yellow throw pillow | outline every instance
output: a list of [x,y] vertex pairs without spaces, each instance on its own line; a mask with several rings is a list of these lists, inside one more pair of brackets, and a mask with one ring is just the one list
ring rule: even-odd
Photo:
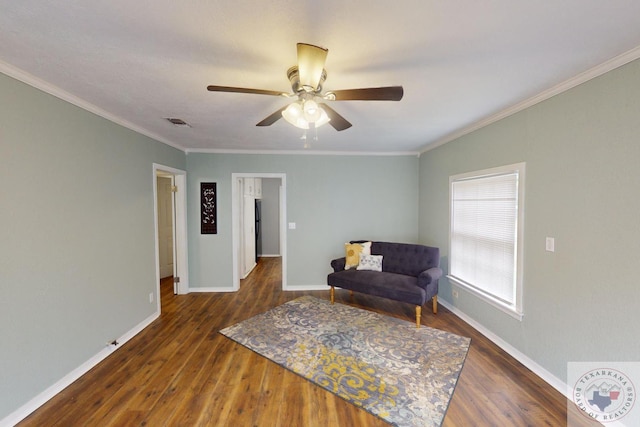
[[347,270],[358,266],[360,259],[360,253],[370,255],[371,242],[366,242],[364,243],[345,243],[345,270]]

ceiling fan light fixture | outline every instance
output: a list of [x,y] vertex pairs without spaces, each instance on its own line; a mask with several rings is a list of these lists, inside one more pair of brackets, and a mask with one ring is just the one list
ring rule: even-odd
[[300,101],[298,101],[291,104],[285,109],[282,111],[282,115],[285,120],[291,124],[299,128],[304,129],[308,129],[309,127],[308,122],[305,120],[303,108]]
[[326,112],[322,107],[318,107],[318,109],[320,113],[320,117],[315,122],[315,126],[316,128],[324,125],[330,122],[331,119],[329,117]]
[[309,129],[311,124],[316,128],[328,123],[330,120],[325,110],[314,101],[312,100],[305,100],[303,101],[297,101],[291,104],[284,109],[281,114],[284,119],[291,124],[301,129]]
[[321,113],[319,107],[315,101],[311,100],[306,100],[303,105],[304,117],[307,122],[315,122],[320,119]]

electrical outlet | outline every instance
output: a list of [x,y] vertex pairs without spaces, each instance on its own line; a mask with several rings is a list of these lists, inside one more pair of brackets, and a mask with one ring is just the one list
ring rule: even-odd
[[150,294],[149,292],[149,303],[153,303],[154,297],[154,295],[152,291]]
[[452,290],[452,294],[453,298],[458,298],[459,294],[457,290]]
[[555,239],[552,237],[546,237],[545,243],[545,247],[546,251],[553,252],[555,252]]

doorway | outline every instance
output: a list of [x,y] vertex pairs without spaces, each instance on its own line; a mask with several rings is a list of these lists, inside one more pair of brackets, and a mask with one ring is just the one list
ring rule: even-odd
[[[156,279],[157,287],[155,293],[158,313],[161,312],[161,293],[160,284],[162,278],[173,277],[173,294],[188,294],[187,242],[186,235],[187,231],[186,222],[186,172],[158,164],[153,164],[153,173],[154,213],[156,269]],[[155,297],[150,294],[150,301]]]
[[254,229],[250,226],[256,219],[247,213],[247,200],[250,200],[249,207],[253,214],[255,197],[246,197],[245,180],[252,183],[256,180],[269,180],[278,184],[274,197],[278,206],[278,226],[279,232],[277,237],[280,256],[282,260],[281,267],[282,288],[285,289],[287,280],[286,273],[287,269],[286,232],[286,174],[280,173],[232,173],[232,240],[233,262],[233,284],[232,291],[240,290],[240,280],[245,277],[252,264],[249,253],[256,250],[250,245],[245,245],[244,242],[250,242],[253,238]]
[[158,170],[157,181],[157,194],[158,244],[159,271],[160,279],[165,279],[174,275],[174,228],[175,206],[173,198],[173,188],[175,188],[174,177]]

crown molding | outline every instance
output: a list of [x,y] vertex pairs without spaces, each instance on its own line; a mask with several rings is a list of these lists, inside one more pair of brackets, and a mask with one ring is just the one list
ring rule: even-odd
[[62,89],[5,62],[0,60],[0,72],[51,95],[63,100],[112,122],[184,152],[188,154],[192,153],[213,154],[260,154],[289,155],[327,155],[350,156],[419,156],[424,153],[489,125],[510,116],[604,74],[640,58],[640,46],[639,46],[581,73],[536,95],[485,118],[475,122],[424,146],[419,151],[395,152],[322,151],[314,150],[297,151],[293,150],[248,150],[226,149],[198,149],[186,148],[178,144],[106,111]]
[[197,149],[187,148],[154,133],[106,111],[54,85],[5,62],[0,60],[0,72],[19,81],[101,117],[107,120],[184,152],[188,154],[195,153],[218,154],[250,154],[297,155],[328,155],[351,156],[419,156],[420,152],[351,152],[307,150],[303,151],[287,150],[249,150],[227,149]]
[[424,153],[489,125],[546,100],[554,96],[567,91],[579,85],[640,58],[640,45],[601,64],[587,70],[534,96],[469,125],[455,132],[449,134],[425,146],[420,150],[420,154]]
[[185,148],[178,144],[130,122],[120,117],[110,113],[54,85],[28,73],[18,68],[0,60],[0,72],[19,81],[60,99],[65,101],[121,126],[148,137],[184,152]]
[[251,150],[229,149],[187,149],[184,151],[188,154],[237,154],[272,155],[313,155],[336,156],[414,156],[419,157],[420,153],[416,151],[398,152],[371,152],[349,151],[342,151],[298,150]]

